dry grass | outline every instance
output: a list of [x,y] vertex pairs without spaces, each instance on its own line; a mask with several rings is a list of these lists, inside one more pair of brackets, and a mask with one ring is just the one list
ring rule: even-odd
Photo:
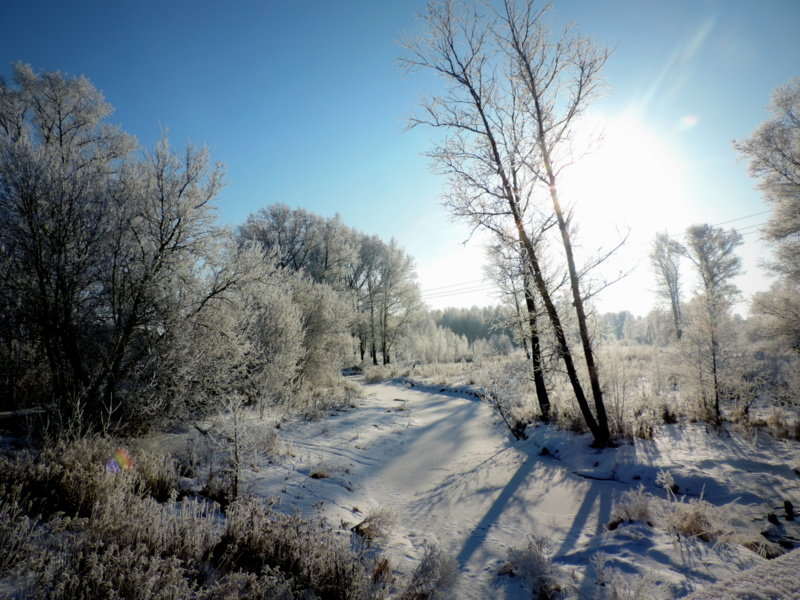
[[8,498],[0,498],[0,575],[3,575],[13,569],[28,557],[36,546],[39,535],[36,525],[36,521],[25,515],[17,500],[17,494],[11,493]]
[[244,571],[259,573],[266,568],[276,568],[292,579],[294,588],[312,590],[318,597],[342,600],[374,597],[372,575],[374,567],[370,558],[353,550],[322,521],[308,521],[297,515],[285,515],[274,511],[253,500],[239,500],[228,509],[226,526],[220,542],[214,549],[214,564],[226,571]]
[[434,600],[438,598],[450,598],[449,592],[455,582],[458,567],[454,557],[443,552],[435,544],[427,544],[422,557],[399,596],[399,600]]
[[644,490],[644,486],[626,492],[614,507],[611,520],[607,525],[607,529],[614,530],[624,522],[643,521],[652,527],[659,527],[674,537],[677,543],[687,538],[696,538],[706,542],[725,543],[734,539],[733,529],[724,517],[727,508],[713,505],[701,498],[681,499],[673,492],[674,483],[668,473],[660,472],[657,481],[665,490],[668,497],[666,501],[658,499]]
[[[66,600],[111,598],[167,600],[189,598],[211,600],[236,598],[286,600],[303,597],[367,600],[381,596],[390,578],[372,579],[381,558],[371,551],[368,556],[361,544],[352,545],[350,537],[336,532],[321,519],[306,520],[297,515],[285,515],[253,500],[235,500],[224,514],[217,505],[196,498],[179,501],[173,489],[164,503],[155,497],[174,479],[174,464],[167,459],[134,457],[134,465],[127,469],[110,469],[105,458],[118,442],[96,439],[59,444],[60,456],[49,449],[36,455],[27,453],[12,461],[3,459],[0,469],[4,482],[0,489],[0,572],[14,576],[20,597]],[[70,512],[58,512],[65,506]]]

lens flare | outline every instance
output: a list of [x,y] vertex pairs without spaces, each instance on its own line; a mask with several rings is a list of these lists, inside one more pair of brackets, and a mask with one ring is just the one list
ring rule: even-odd
[[699,122],[699,118],[695,115],[690,114],[686,115],[680,119],[678,126],[681,131],[685,131],[694,128]]
[[122,471],[130,471],[133,467],[133,462],[129,452],[123,448],[118,448],[114,453],[113,458],[109,459],[106,465],[107,470],[112,473],[118,473]]

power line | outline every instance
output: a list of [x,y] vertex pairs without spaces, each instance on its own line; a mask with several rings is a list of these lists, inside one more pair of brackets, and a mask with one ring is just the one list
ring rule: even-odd
[[765,210],[745,216],[732,219],[718,223],[714,224],[715,226],[719,226],[738,221],[753,217],[762,215],[771,212],[770,210]]
[[492,284],[488,284],[481,286],[473,287],[457,290],[432,294],[420,294],[425,299],[434,299],[452,296],[462,295],[495,290],[497,288]]
[[[438,299],[453,296],[498,290],[496,285],[489,283],[484,283],[486,279],[478,279],[429,288],[421,291],[422,300]],[[762,221],[758,223],[732,228],[744,237],[756,234],[767,221]],[[622,261],[634,268],[639,267],[640,257],[634,258],[628,256],[612,255],[603,263]],[[712,224],[712,226],[720,226],[767,214],[771,210],[765,210]],[[651,244],[651,241],[637,243],[627,248]],[[476,286],[476,282],[482,284]]]
[[423,295],[429,292],[434,292],[437,290],[443,290],[447,288],[459,287],[469,285],[481,283],[485,282],[485,279],[478,279],[475,280],[439,286],[427,289],[422,291]]

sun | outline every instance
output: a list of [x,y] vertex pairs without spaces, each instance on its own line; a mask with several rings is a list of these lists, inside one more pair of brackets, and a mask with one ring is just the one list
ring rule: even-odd
[[[598,279],[609,279],[621,270],[635,269],[624,282],[614,287],[610,294],[643,294],[638,300],[643,306],[652,305],[651,282],[647,257],[656,232],[680,233],[686,226],[685,220],[689,209],[684,181],[685,165],[670,147],[669,137],[658,133],[635,113],[625,113],[617,116],[589,118],[576,134],[575,147],[591,148],[563,171],[559,192],[565,204],[572,208],[577,229],[575,236],[576,244],[587,259],[600,248],[612,248],[624,235],[629,239],[600,269]],[[599,131],[602,139],[596,139]]]
[[[577,136],[576,145],[591,148],[565,170],[560,187],[561,194],[565,201],[575,205],[579,220],[589,223],[602,223],[615,222],[622,226],[627,225],[632,229],[658,227],[664,228],[666,217],[674,214],[675,205],[683,202],[683,166],[670,150],[665,140],[634,115],[625,114],[612,118],[598,118],[587,124]],[[589,137],[599,131],[603,133],[601,139],[590,142]]]

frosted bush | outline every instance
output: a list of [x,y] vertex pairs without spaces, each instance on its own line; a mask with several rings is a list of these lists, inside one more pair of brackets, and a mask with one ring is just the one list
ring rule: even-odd
[[400,596],[398,600],[432,600],[450,598],[448,592],[452,587],[455,581],[457,573],[457,564],[453,556],[442,552],[435,544],[426,544],[425,550],[421,559]]
[[395,516],[388,509],[381,507],[376,507],[358,524],[352,528],[352,531],[368,542],[385,540],[395,521]]
[[654,520],[652,514],[652,503],[654,499],[651,495],[644,490],[644,486],[640,484],[637,488],[625,492],[615,506],[612,515],[612,519],[609,525],[609,529],[614,529],[622,522],[643,521],[652,526]]
[[546,536],[530,536],[528,546],[521,550],[514,549],[510,553],[510,563],[513,572],[524,578],[531,590],[533,597],[538,600],[548,600],[556,597],[561,587],[559,582],[561,573],[558,566],[553,563],[551,558],[552,552],[552,543]]

